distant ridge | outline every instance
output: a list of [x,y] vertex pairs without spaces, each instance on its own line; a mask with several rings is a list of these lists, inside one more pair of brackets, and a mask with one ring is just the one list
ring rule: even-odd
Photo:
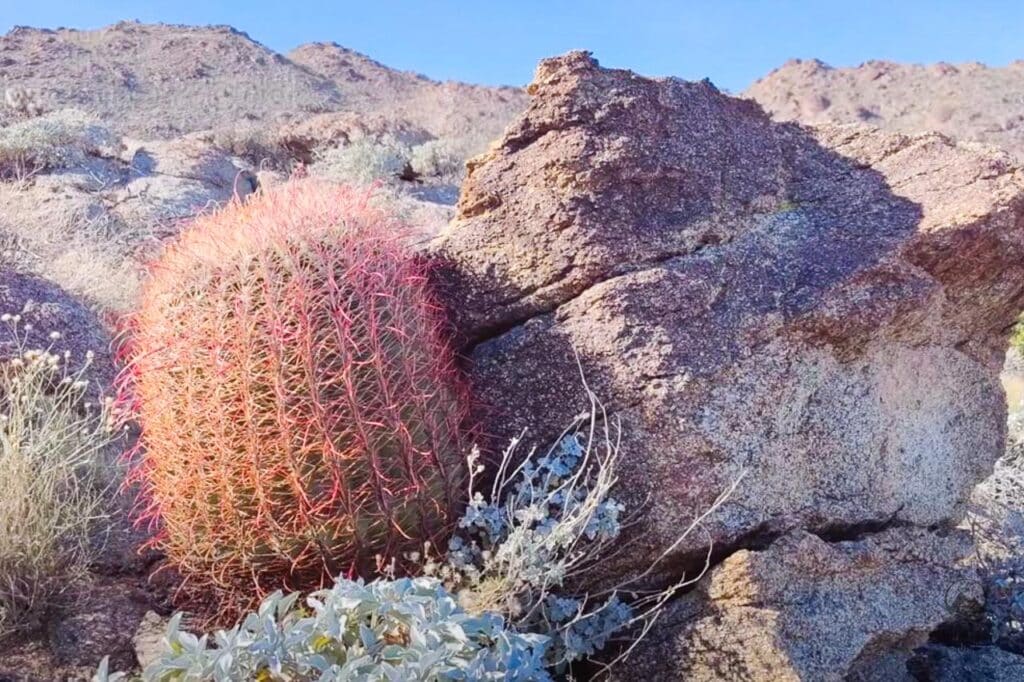
[[436,136],[460,134],[468,124],[484,134],[497,134],[510,118],[525,106],[525,94],[518,88],[499,88],[433,81],[422,75],[394,70],[364,55],[330,42],[303,45],[284,57],[231,26],[196,27],[177,25],[122,22],[97,30],[15,28],[0,38],[0,87],[21,87],[37,92],[47,108],[76,107],[95,114],[121,133],[144,138],[173,138],[189,132],[249,122],[272,124],[325,112],[381,113],[398,118],[404,117]]
[[757,101],[778,120],[797,120],[811,124],[831,122],[867,124],[899,132],[909,133],[934,130],[959,139],[1001,147],[1024,161],[1024,61],[1016,61],[1004,67],[991,67],[978,63],[917,65],[875,60],[851,68],[834,68],[819,60],[791,60],[751,85],[743,94]]

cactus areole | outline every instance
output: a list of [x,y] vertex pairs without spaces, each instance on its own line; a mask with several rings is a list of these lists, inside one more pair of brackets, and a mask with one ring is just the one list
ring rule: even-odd
[[143,493],[139,516],[159,529],[152,542],[184,578],[182,594],[211,608],[216,619],[229,618],[275,589],[319,589],[338,575],[366,574],[393,561],[400,567],[407,554],[446,540],[462,490],[467,397],[443,332],[444,319],[430,292],[424,265],[406,247],[408,231],[376,206],[365,192],[308,180],[293,181],[197,220],[154,263],[133,328],[125,392],[144,432],[132,469]]

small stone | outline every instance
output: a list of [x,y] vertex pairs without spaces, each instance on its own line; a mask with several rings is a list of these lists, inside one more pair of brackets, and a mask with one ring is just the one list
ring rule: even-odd
[[143,617],[132,639],[136,658],[140,668],[144,669],[159,659],[163,652],[162,641],[164,637],[169,619],[162,616],[153,611],[148,611]]

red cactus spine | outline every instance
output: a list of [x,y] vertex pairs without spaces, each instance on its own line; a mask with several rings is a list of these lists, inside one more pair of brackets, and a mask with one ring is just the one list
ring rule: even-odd
[[273,589],[313,589],[340,573],[366,573],[381,559],[396,559],[446,537],[461,490],[467,398],[442,332],[443,318],[431,295],[423,265],[405,248],[406,231],[357,191],[310,181],[295,181],[202,218],[169,247],[151,271],[133,327],[128,385],[144,433],[133,473],[143,489],[142,518],[154,521],[159,531],[153,541],[185,579],[185,592],[215,606],[215,619],[229,618]]

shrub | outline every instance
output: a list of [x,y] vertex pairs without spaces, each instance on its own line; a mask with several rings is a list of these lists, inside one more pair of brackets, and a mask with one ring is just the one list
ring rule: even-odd
[[[188,679],[199,681],[233,682],[239,680],[290,680],[294,682],[341,680],[384,682],[415,680],[449,680],[521,682],[542,682],[550,679],[543,667],[544,637],[521,634],[507,628],[501,617],[494,614],[472,615],[463,611],[437,580],[425,578],[369,582],[340,579],[332,588],[315,592],[307,598],[308,611],[296,607],[299,594],[284,596],[278,592],[267,597],[256,611],[229,630],[198,638],[180,629],[180,613],[172,619],[165,637],[165,654],[143,672],[144,681]],[[107,674],[105,666],[94,679],[103,682],[118,678]]]
[[391,136],[384,136],[380,138],[365,136],[359,138],[344,146],[331,148],[320,153],[310,169],[312,174],[332,181],[349,184],[366,185],[379,181],[393,181],[407,172],[410,162],[410,151],[408,147]]
[[487,150],[492,139],[491,134],[482,134],[479,130],[472,133],[430,140],[412,149],[412,168],[418,175],[437,177],[450,184],[460,184],[465,177],[467,161]]
[[[439,575],[460,597],[460,602],[470,613],[495,612],[502,614],[520,631],[543,634],[551,641],[546,650],[546,666],[564,674],[575,661],[590,660],[615,641],[628,643],[611,665],[628,654],[657,618],[667,600],[703,575],[681,576],[676,583],[636,599],[640,584],[733,492],[739,480],[696,520],[659,557],[652,557],[649,572],[596,594],[586,592],[600,564],[621,550],[622,517],[626,508],[611,495],[617,482],[619,424],[610,420],[596,397],[587,389],[591,404],[546,451],[532,450],[524,457],[517,452],[522,439],[515,439],[506,451],[486,497],[470,480],[471,498],[449,546],[446,560],[426,566],[427,573]],[[471,475],[482,473],[475,454],[470,461]],[[710,546],[704,568],[710,560]]]
[[41,171],[68,168],[81,164],[88,156],[106,152],[119,146],[119,139],[96,120],[77,110],[66,109],[18,122],[0,129],[0,177],[23,179]]
[[[83,409],[86,368],[70,375],[62,367],[63,358],[46,350],[25,350],[23,354],[0,364],[0,504],[0,636],[38,625],[40,617],[66,590],[84,576],[99,547],[95,540],[105,515],[105,488],[101,465],[112,438],[100,413]],[[4,321],[17,336],[19,316],[3,315]]]
[[467,157],[452,141],[444,139],[431,140],[412,148],[410,165],[413,172],[420,176],[441,178],[450,181],[461,181],[465,171],[465,161]]
[[404,228],[378,209],[366,194],[312,180],[287,184],[199,220],[166,250],[143,289],[131,351],[130,395],[142,426],[142,450],[133,474],[144,486],[144,517],[161,527],[153,542],[185,577],[182,596],[196,595],[211,615],[224,618],[246,609],[271,590],[320,588],[336,575],[367,574],[427,540],[447,539],[461,495],[466,398],[442,331],[443,319],[428,288],[423,265],[403,246]]
[[42,115],[44,108],[40,101],[38,93],[19,86],[9,87],[4,89],[4,104],[9,111],[18,116],[27,118]]
[[1024,353],[1024,317],[1022,317],[1015,326],[1011,336],[1011,345],[1017,348],[1020,352]]

